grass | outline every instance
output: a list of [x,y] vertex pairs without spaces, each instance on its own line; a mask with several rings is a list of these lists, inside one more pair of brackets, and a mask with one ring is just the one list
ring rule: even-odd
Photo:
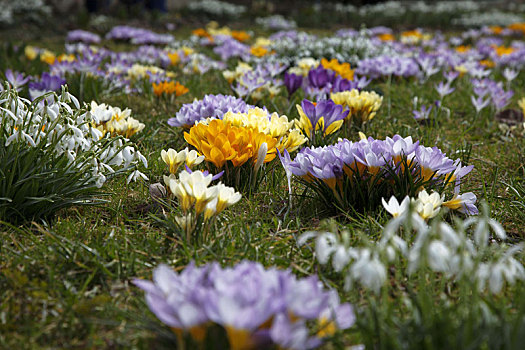
[[[173,334],[148,311],[142,292],[129,283],[133,277],[150,278],[152,269],[160,263],[167,263],[179,271],[193,259],[199,265],[213,260],[227,266],[246,259],[293,270],[297,275],[304,276],[317,272],[325,283],[342,290],[341,277],[316,264],[311,247],[297,248],[296,237],[305,231],[318,228],[327,212],[310,191],[305,193],[297,182],[292,207],[288,212],[287,184],[283,169],[278,165],[262,184],[260,191],[250,199],[244,198],[217,221],[215,238],[203,246],[187,246],[157,223],[148,207],[152,203],[145,182],[126,185],[125,178],[113,179],[103,187],[110,195],[108,204],[89,207],[74,207],[60,211],[54,219],[17,226],[2,224],[0,242],[0,348],[35,349],[67,348],[71,349],[96,348],[173,348]],[[454,154],[475,167],[462,188],[462,192],[471,191],[489,204],[492,214],[518,242],[523,239],[525,187],[523,166],[525,143],[523,135],[504,140],[491,111],[485,110],[476,118],[466,83],[460,81],[456,92],[446,99],[445,105],[451,112],[438,118],[436,127],[420,125],[411,117],[412,98],[417,95],[427,104],[438,98],[434,88],[437,77],[420,86],[413,80],[376,81],[369,87],[385,92],[383,107],[367,128],[365,134],[378,138],[399,134],[412,137],[427,146],[437,146],[450,155]],[[327,347],[336,348],[368,340],[366,334],[380,334],[379,348],[396,348],[400,345],[388,339],[401,329],[400,339],[418,348],[477,347],[474,343],[463,343],[484,327],[474,324],[465,326],[464,332],[441,343],[430,344],[428,339],[410,339],[411,335],[430,331],[437,340],[462,326],[453,322],[454,310],[446,309],[440,301],[424,301],[444,307],[422,322],[407,320],[401,316],[402,307],[393,306],[398,300],[392,296],[392,305],[374,305],[374,301],[361,290],[342,294],[342,298],[362,307],[359,332],[355,328]],[[132,116],[146,124],[146,128],[132,139],[150,163],[146,173],[151,183],[161,182],[166,169],[160,159],[160,149],[184,147],[183,133],[168,126],[165,121],[183,104],[208,93],[232,94],[220,73],[212,72],[201,76],[178,76],[191,92],[170,105],[163,105],[150,95],[136,96],[120,94],[104,97],[97,101],[133,110]],[[363,233],[375,238],[388,217],[384,212],[378,210],[359,217],[352,215],[336,217],[356,236]],[[501,311],[502,319],[514,317],[517,330],[523,332],[523,298],[511,299],[524,290],[519,284],[506,295],[500,296],[493,308]],[[282,113],[290,109],[284,94],[267,106]],[[518,96],[525,83],[525,76],[522,72],[513,84]],[[63,39],[56,37],[39,46],[59,47]],[[400,318],[381,323],[381,316],[393,312]],[[463,314],[467,313],[469,304],[462,303]],[[386,100],[391,100],[390,114],[386,107]],[[289,116],[297,117],[296,111],[292,107]]]

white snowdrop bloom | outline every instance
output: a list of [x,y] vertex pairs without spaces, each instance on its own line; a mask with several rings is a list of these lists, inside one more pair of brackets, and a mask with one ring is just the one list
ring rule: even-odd
[[448,247],[441,241],[437,240],[433,240],[428,246],[427,251],[427,255],[428,263],[431,269],[437,272],[449,272],[449,260],[451,259],[452,253]]
[[329,258],[336,249],[337,238],[334,234],[329,232],[325,232],[317,237],[316,244],[316,255],[319,263],[324,264],[328,263]]
[[129,184],[131,181],[135,181],[139,178],[141,178],[146,181],[148,180],[148,177],[137,169],[138,170],[133,171],[128,177],[126,182]]
[[350,256],[347,250],[344,246],[339,246],[335,249],[335,253],[333,254],[332,263],[333,266],[335,271],[338,272],[342,271],[347,264],[348,264],[350,260]]
[[366,249],[363,249],[360,255],[350,269],[350,273],[353,279],[359,281],[364,286],[372,290],[378,294],[381,288],[384,284],[386,280],[386,268],[376,256],[372,256],[370,251]]
[[[19,142],[31,147],[40,147],[47,149],[52,144],[51,152],[56,156],[65,155],[70,163],[75,163],[74,167],[82,170],[87,178],[99,187],[107,180],[104,172],[115,172],[110,166],[121,166],[124,150],[120,150],[124,139],[110,138],[101,142],[102,133],[91,126],[94,120],[93,114],[86,111],[79,103],[76,98],[64,88],[59,96],[53,93],[46,96],[47,104],[29,101],[19,97],[9,89],[0,93],[0,121],[13,131],[5,140],[6,148],[14,142]],[[136,153],[132,146],[127,146],[126,155]],[[84,158],[86,150],[90,152],[91,160],[85,163]],[[138,161],[132,158],[127,161],[127,166],[134,165]],[[98,169],[99,162],[109,165]],[[85,168],[86,164],[93,167],[88,172]],[[138,172],[132,178],[143,177]],[[96,116],[99,106],[94,104]]]

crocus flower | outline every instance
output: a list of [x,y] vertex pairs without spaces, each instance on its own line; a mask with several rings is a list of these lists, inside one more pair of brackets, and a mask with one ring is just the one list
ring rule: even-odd
[[511,69],[507,67],[506,67],[503,72],[503,75],[505,79],[509,82],[513,81],[518,75],[519,73],[519,71]]
[[66,83],[65,79],[61,78],[62,77],[53,76],[46,72],[42,73],[42,74],[39,82],[29,82],[29,91],[30,95],[33,100],[37,97],[47,92],[56,91],[60,89],[60,87]]
[[244,113],[252,106],[245,103],[242,99],[233,96],[218,94],[220,95],[205,95],[202,100],[196,100],[192,103],[184,104],[174,117],[169,119],[167,123],[171,126],[184,127],[190,128],[195,123],[210,117],[216,117],[221,118],[226,112],[231,111],[235,113]]
[[238,127],[234,127],[229,123],[224,122],[221,120],[215,119],[210,121],[208,125],[200,123],[192,127],[189,133],[184,133],[185,140],[190,144],[197,148],[198,151],[205,156],[205,160],[213,163],[219,170],[230,160],[234,167],[240,166],[251,159],[256,161],[256,157],[259,147],[253,147],[266,141],[269,150],[265,158],[265,162],[271,161],[276,155],[275,147],[278,140],[262,133],[255,131],[250,128]]
[[483,100],[483,98],[482,96],[478,96],[476,99],[473,94],[472,96],[471,94],[471,101],[476,110],[477,114],[478,113],[486,107],[487,107],[490,102],[490,99]]
[[66,41],[71,42],[75,42],[75,41],[87,43],[95,44],[99,43],[101,39],[100,36],[94,33],[88,31],[80,30],[74,30],[67,33]]
[[436,90],[438,93],[441,99],[446,96],[453,92],[456,89],[452,87],[451,87],[449,82],[445,83],[444,82],[440,82],[437,86],[436,84]]
[[424,105],[423,104],[419,110],[414,110],[412,111],[414,119],[418,121],[429,119],[431,110],[432,110],[432,105],[429,105],[428,108]]
[[451,209],[460,211],[462,213],[469,215],[476,215],[480,212],[475,205],[477,198],[475,194],[471,192],[460,194],[456,192],[451,200],[443,202],[442,205]]
[[168,166],[170,174],[176,174],[179,167],[182,163],[186,163],[186,165],[190,168],[195,165],[199,164],[204,160],[204,156],[200,155],[194,150],[189,151],[187,147],[179,152],[173,149],[169,148],[168,151],[162,150],[161,153],[161,158]]
[[296,106],[300,116],[300,120],[296,122],[297,126],[301,129],[306,136],[313,140],[315,132],[319,129],[324,135],[328,135],[338,130],[347,116],[349,112],[348,110],[343,110],[343,106],[335,104],[332,100],[322,100],[314,104],[308,100],[304,99],[301,104]]
[[[151,311],[163,322],[172,328],[179,337],[184,331],[200,342],[205,339],[207,327],[214,323],[223,327],[226,331],[231,348],[239,350],[263,346],[274,346],[291,349],[304,349],[320,346],[324,338],[331,336],[338,330],[347,329],[355,323],[355,315],[352,306],[346,303],[341,303],[336,292],[325,290],[316,276],[300,279],[296,278],[289,270],[278,270],[274,268],[264,268],[261,264],[248,261],[243,261],[232,267],[222,268],[215,262],[198,268],[192,263],[178,274],[163,264],[153,271],[153,281],[136,279],[132,282],[146,292],[146,301]],[[310,323],[316,324],[317,333],[310,332],[308,327]]]
[[335,72],[326,69],[320,66],[315,69],[310,70],[308,73],[308,80],[311,85],[316,88],[322,88],[333,81],[335,76]]
[[396,198],[397,197],[393,196],[389,199],[388,204],[382,197],[382,202],[383,206],[387,212],[391,214],[394,218],[404,213],[408,210],[410,202],[410,199],[407,195],[400,204]]
[[5,70],[5,76],[7,81],[9,82],[12,87],[18,91],[29,81],[29,76],[24,76],[24,74],[19,72],[14,72],[10,69]]
[[361,122],[364,123],[374,118],[382,103],[383,97],[372,91],[360,91],[356,89],[349,91],[345,91],[331,94],[330,97],[336,104],[341,104],[344,108],[348,108],[350,111],[346,119],[354,117]]
[[284,83],[287,89],[289,95],[292,95],[296,90],[300,88],[302,84],[303,78],[302,76],[291,73],[285,73],[284,78]]
[[416,212],[425,220],[427,220],[436,216],[440,210],[443,202],[443,198],[438,193],[434,191],[429,194],[424,188],[418,195],[417,199],[413,200]]

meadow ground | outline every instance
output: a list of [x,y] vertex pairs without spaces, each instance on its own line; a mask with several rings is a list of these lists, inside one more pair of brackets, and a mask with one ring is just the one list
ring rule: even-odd
[[[21,349],[82,348],[174,348],[176,335],[149,311],[142,291],[130,282],[134,278],[151,279],[152,270],[162,262],[181,272],[192,260],[198,265],[214,261],[229,267],[243,260],[257,261],[264,265],[290,269],[297,276],[304,277],[314,274],[328,287],[335,288],[343,301],[353,303],[357,314],[357,324],[331,337],[324,346],[329,349],[364,344],[369,348],[514,348],[518,349],[525,330],[525,305],[523,280],[494,295],[488,292],[474,293],[453,280],[444,281],[443,273],[427,272],[406,277],[400,271],[406,268],[406,260],[388,265],[386,285],[378,295],[356,284],[348,292],[344,288],[344,275],[316,262],[313,245],[298,246],[297,238],[305,232],[333,225],[349,230],[351,242],[378,241],[390,215],[381,207],[363,212],[332,213],[304,184],[293,179],[291,207],[288,197],[287,177],[278,157],[266,166],[264,177],[258,190],[227,209],[213,223],[210,238],[205,242],[187,242],[163,221],[163,208],[150,197],[149,185],[163,180],[167,172],[159,153],[170,148],[180,150],[187,146],[182,129],[169,126],[167,122],[183,105],[208,94],[234,95],[221,70],[211,70],[203,74],[188,74],[179,64],[167,68],[189,92],[173,99],[155,96],[149,84],[137,94],[114,90],[109,94],[91,87],[78,75],[67,78],[69,91],[88,104],[91,100],[133,110],[131,116],[146,125],[130,139],[149,162],[148,167],[142,170],[149,180],[127,183],[125,175],[111,179],[102,187],[104,203],[93,206],[74,206],[62,209],[50,218],[21,223],[4,220],[0,242],[0,347]],[[461,191],[475,193],[479,209],[485,202],[491,218],[501,223],[508,235],[509,245],[523,241],[525,218],[525,138],[522,130],[510,132],[504,129],[495,108],[490,106],[477,113],[471,102],[472,88],[468,75],[460,75],[454,83],[455,92],[442,99],[443,108],[429,121],[423,122],[413,119],[414,99],[429,105],[440,98],[435,87],[443,78],[441,72],[423,81],[414,77],[378,77],[365,88],[383,95],[382,105],[375,117],[362,127],[351,130],[350,140],[359,141],[359,131],[380,140],[396,135],[409,136],[426,146],[436,146],[453,159],[460,159],[464,165],[474,165],[472,172],[462,182]],[[11,69],[35,76],[48,69],[47,64],[27,59],[20,50],[13,52],[12,42],[3,42],[0,54],[0,71]],[[289,97],[284,88],[275,96],[264,95],[261,100],[251,102],[292,119],[300,118],[296,106],[307,95],[301,90]],[[64,51],[64,35],[47,35],[37,38],[11,30],[11,38],[26,37],[20,45],[32,45],[59,53]],[[515,91],[507,106],[519,111],[518,100],[525,96],[525,73],[518,69],[518,76],[504,87]],[[100,46],[119,52],[133,50],[137,47],[104,39]],[[259,27],[244,26],[240,29],[251,31],[253,38],[270,34]],[[187,27],[169,32],[177,38],[187,38],[191,33]],[[490,76],[496,81],[505,81],[502,70],[495,67]],[[324,36],[333,35],[333,30],[309,30]],[[237,58],[226,61],[228,69],[236,69]],[[201,51],[218,59],[218,55],[205,46]],[[453,223],[454,217],[447,214],[442,220]],[[522,264],[525,260],[523,254],[519,252],[516,258]],[[449,37],[461,34],[456,31],[443,34]]]

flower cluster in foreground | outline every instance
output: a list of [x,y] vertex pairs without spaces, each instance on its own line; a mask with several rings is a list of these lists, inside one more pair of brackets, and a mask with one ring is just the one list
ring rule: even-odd
[[340,303],[337,292],[324,290],[321,283],[316,276],[299,279],[288,270],[266,269],[259,263],[244,261],[230,268],[221,268],[216,262],[200,267],[190,264],[182,272],[177,273],[165,265],[161,265],[153,271],[153,282],[135,278],[134,283],[146,292],[146,300],[150,309],[159,319],[170,327],[180,336],[184,333],[189,334],[198,343],[203,342],[207,335],[207,330],[214,325],[219,325],[225,329],[231,349],[253,349],[265,347],[273,344],[283,349],[309,349],[319,346],[324,338],[334,335],[337,331],[347,329],[355,323],[355,317],[352,306],[347,303]]
[[471,217],[466,220],[456,220],[455,227],[436,218],[429,226],[420,216],[416,207],[414,205],[402,214],[392,219],[385,227],[377,244],[368,242],[360,247],[350,243],[348,232],[308,232],[299,238],[299,245],[303,244],[312,237],[316,237],[316,248],[317,260],[324,265],[332,258],[332,266],[336,272],[345,271],[346,289],[350,289],[355,282],[377,293],[387,285],[387,268],[398,262],[403,268],[402,274],[408,278],[418,272],[426,274],[430,271],[443,274],[441,278],[451,282],[463,282],[481,291],[488,290],[494,294],[502,291],[505,281],[509,284],[514,284],[518,280],[525,280],[525,268],[514,256],[522,249],[522,245],[507,246],[503,244],[492,244],[492,236],[502,240],[506,239],[505,232],[499,223],[488,217],[486,211],[480,216]]

